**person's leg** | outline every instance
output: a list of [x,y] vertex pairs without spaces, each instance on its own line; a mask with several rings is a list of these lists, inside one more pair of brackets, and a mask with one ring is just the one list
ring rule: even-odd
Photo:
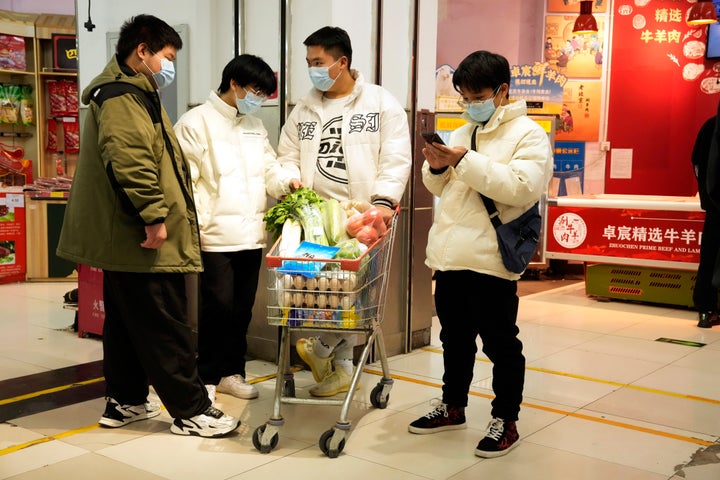
[[333,367],[331,372],[327,375],[316,385],[310,388],[309,393],[314,396],[323,397],[335,395],[349,390],[353,372],[353,367],[354,347],[357,342],[357,334],[345,334],[341,335],[329,334],[322,334],[314,345],[315,353],[319,351],[324,353],[327,349],[327,342],[334,345],[331,358]]
[[334,359],[334,353],[335,348],[343,339],[342,335],[326,332],[318,336],[298,339],[296,343],[296,350],[301,359],[310,367],[315,381],[320,382],[333,373],[332,363]]
[[106,385],[106,396],[115,400],[121,405],[138,405],[146,402],[149,391],[146,373],[137,353],[128,330],[127,318],[133,314],[131,307],[131,301],[125,293],[125,277],[110,271],[104,271],[103,292],[103,298],[105,314],[102,339],[103,345],[103,368]]
[[230,261],[232,281],[227,282],[231,287],[231,294],[228,300],[231,310],[231,316],[226,328],[222,333],[225,338],[219,339],[217,347],[221,350],[220,354],[219,373],[221,377],[216,390],[221,393],[228,393],[239,398],[248,399],[256,398],[259,390],[246,382],[245,357],[247,350],[247,331],[252,318],[252,312],[258,285],[259,270],[262,262],[262,251],[258,249],[246,251],[233,252],[226,254]]
[[483,289],[494,301],[486,302],[487,320],[480,325],[480,335],[483,345],[483,351],[493,364],[493,377],[492,384],[495,397],[491,402],[492,408],[491,413],[493,418],[489,425],[487,434],[478,444],[475,454],[486,459],[503,455],[516,445],[519,438],[516,426],[522,400],[524,381],[525,359],[522,353],[522,344],[517,336],[519,332],[516,324],[518,307],[517,282],[484,275]]
[[125,323],[130,342],[126,348],[133,347],[150,381],[172,417],[189,418],[203,413],[211,404],[204,386],[198,374],[192,332],[187,323],[187,301],[184,275],[173,273],[134,273],[114,272],[113,276],[119,281],[123,288],[122,295],[125,300],[124,307],[127,312]]
[[709,328],[718,323],[717,307],[718,303],[718,289],[714,284],[714,276],[718,263],[720,247],[720,214],[712,210],[707,210],[703,230],[700,251],[700,258],[693,293],[693,304],[698,311],[699,319],[698,327]]
[[506,420],[516,421],[518,418],[524,385],[525,359],[522,353],[522,344],[518,337],[519,330],[516,324],[518,307],[517,286],[516,282],[485,275],[482,287],[493,301],[485,302],[484,307],[486,318],[478,327],[483,346],[483,351],[493,364],[493,377],[492,384],[495,397],[492,402],[492,416]]
[[200,315],[198,329],[198,367],[199,375],[206,384],[217,385],[225,372],[228,339],[232,335],[233,321],[232,317],[233,303],[233,274],[231,260],[225,252],[202,252],[202,256],[204,269],[200,276]]
[[466,428],[464,409],[467,405],[469,388],[472,381],[476,352],[477,324],[483,308],[482,292],[477,285],[477,274],[469,271],[437,271],[435,287],[435,307],[441,327],[440,338],[442,343],[444,368],[442,392],[442,402],[438,404],[434,410],[411,423],[408,428],[411,433],[426,434],[449,430]]

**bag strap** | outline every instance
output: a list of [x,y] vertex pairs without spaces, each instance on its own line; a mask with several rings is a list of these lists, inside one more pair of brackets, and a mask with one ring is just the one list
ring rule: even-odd
[[[502,225],[497,208],[493,200],[478,192],[484,204],[494,228],[498,228]],[[471,140],[471,150],[476,150],[476,136],[477,130],[479,126],[476,125],[472,133]]]

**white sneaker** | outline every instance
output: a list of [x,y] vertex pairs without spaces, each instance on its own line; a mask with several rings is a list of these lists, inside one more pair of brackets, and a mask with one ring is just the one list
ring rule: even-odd
[[106,408],[101,418],[98,423],[103,426],[113,428],[118,428],[133,422],[154,417],[161,413],[161,408],[159,404],[154,402],[148,402],[138,405],[121,405],[110,397],[106,397]]
[[314,337],[310,338],[300,338],[296,343],[296,350],[301,359],[310,367],[315,381],[320,382],[332,373],[332,361],[335,355],[333,354],[326,358],[319,357],[314,350],[314,343],[319,340]]
[[205,386],[208,393],[208,397],[213,405],[215,403],[216,395],[216,385],[209,384],[205,385]]
[[[352,375],[348,373],[342,368],[338,368],[326,377],[321,382],[309,389],[310,394],[317,397],[323,397],[332,396],[342,392],[347,392],[349,389],[350,383],[352,379]],[[357,389],[360,385],[358,381]]]
[[247,383],[245,379],[242,375],[237,374],[227,377],[223,377],[217,386],[217,392],[229,394],[241,399],[253,399],[258,397],[259,393],[257,389],[252,385]]
[[239,420],[225,414],[217,408],[211,406],[206,409],[204,413],[187,419],[175,418],[171,427],[171,432],[180,435],[193,435],[203,437],[211,438],[224,436],[238,428],[240,424]]

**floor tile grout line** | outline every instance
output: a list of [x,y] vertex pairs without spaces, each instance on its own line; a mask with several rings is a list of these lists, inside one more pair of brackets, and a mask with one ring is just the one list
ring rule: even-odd
[[[526,407],[566,416],[645,433],[695,444],[707,447],[716,444],[712,442],[653,429],[634,425],[628,423],[596,417],[571,411],[541,405],[533,403],[523,402],[522,405]],[[0,450],[0,457],[9,454],[40,444],[82,433],[98,428],[99,424],[93,424],[20,444],[10,446]],[[391,374],[390,377],[397,380],[439,388],[442,386],[437,383],[396,374]],[[253,384],[277,378],[277,373],[254,378]],[[468,394],[487,399],[493,399],[493,395],[472,391]],[[378,371],[365,367],[362,372],[375,375],[383,376],[382,371]],[[293,370],[298,371],[299,367],[294,365]]]
[[[707,403],[715,405],[720,405],[720,400],[692,395],[674,392],[647,387],[608,380],[593,377],[537,367],[525,366],[526,370],[571,378],[597,383],[620,387],[644,392],[684,399]],[[441,349],[429,347],[421,347],[421,349],[432,353],[442,353]],[[488,359],[477,357],[475,359],[482,362],[491,363]]]
[[[700,439],[635,425],[628,423],[596,417],[589,415],[528,402],[522,402],[522,405],[526,407],[575,418],[591,421],[598,423],[654,435],[673,439],[689,443],[697,444],[705,447],[715,445],[715,442]],[[401,375],[391,374],[392,379],[441,388],[441,384],[416,379]],[[493,395],[472,391],[467,392],[473,396],[489,399],[494,399]],[[363,372],[382,376],[382,372],[365,368]]]

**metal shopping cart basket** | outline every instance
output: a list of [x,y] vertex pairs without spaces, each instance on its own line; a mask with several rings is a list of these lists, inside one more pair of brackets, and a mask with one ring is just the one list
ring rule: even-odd
[[[281,332],[280,350],[272,416],[254,431],[252,439],[256,449],[262,453],[270,453],[278,444],[280,427],[285,423],[280,411],[281,404],[326,405],[342,406],[340,415],[334,426],[320,435],[319,446],[328,457],[335,458],[343,450],[351,425],[347,415],[363,368],[375,343],[382,366],[383,376],[371,392],[370,399],[372,405],[378,408],[386,408],[393,382],[388,367],[386,351],[381,329],[397,218],[396,214],[387,233],[377,241],[359,258],[354,260],[334,259],[311,260],[300,258],[284,258],[277,255],[279,240],[265,257],[268,270],[268,324],[280,326]],[[344,399],[296,398],[293,374],[290,370],[290,332],[294,329],[328,331],[361,332],[365,334],[366,341],[357,365],[354,369],[349,389]]]

